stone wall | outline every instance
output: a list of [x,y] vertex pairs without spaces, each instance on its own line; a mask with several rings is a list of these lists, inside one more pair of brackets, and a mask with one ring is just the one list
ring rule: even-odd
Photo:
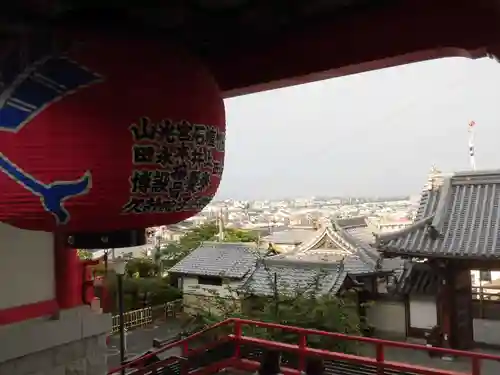
[[11,375],[105,375],[107,371],[106,354],[106,337],[111,330],[111,317],[107,314],[99,314],[92,312],[86,305],[76,309],[67,310],[61,313],[57,319],[51,318],[42,318],[7,326],[0,327],[0,374]]
[[0,364],[0,374],[11,375],[105,375],[107,371],[106,356],[106,335],[100,335],[87,338],[62,345],[35,353],[29,354]]

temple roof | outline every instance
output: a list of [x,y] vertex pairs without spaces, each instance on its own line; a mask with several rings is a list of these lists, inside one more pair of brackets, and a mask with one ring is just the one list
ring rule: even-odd
[[213,243],[211,244],[203,244],[199,247],[195,249],[187,256],[170,269],[169,272],[196,276],[215,276],[236,279],[241,279],[250,274],[255,268],[257,260],[259,256],[255,248],[233,243]]
[[465,259],[479,259],[500,257],[500,208],[500,170],[490,171],[462,172],[448,175],[436,174],[431,178],[428,185],[422,194],[420,203],[414,224],[402,230],[376,236],[376,248],[385,254],[403,255],[419,257],[449,257]]
[[297,245],[302,243],[308,240],[316,235],[316,231],[312,230],[304,229],[287,229],[289,230],[278,231],[271,234],[267,236],[262,238],[263,241],[268,242],[273,244],[292,245]]
[[292,251],[274,256],[272,259],[293,262],[301,262],[320,263],[325,264],[342,262],[345,271],[349,274],[354,276],[385,272],[394,272],[398,277],[403,269],[403,262],[398,259],[382,259],[377,250],[371,247],[369,239],[374,239],[373,235],[365,217],[356,217],[354,218],[335,220],[330,223],[324,223],[321,229],[307,241],[305,241],[299,245]]
[[405,295],[410,294],[436,295],[440,281],[439,274],[426,263],[418,263],[409,261],[405,263],[404,270],[395,286],[395,291],[396,293]]
[[321,294],[336,294],[340,289],[344,283],[347,277],[347,272],[344,268],[342,262],[331,263],[300,262],[284,259],[275,259],[276,257],[263,259],[259,262],[255,271],[248,279],[244,287],[249,293],[264,296],[272,296],[275,292],[274,284],[278,293],[283,294],[312,291],[315,290]]

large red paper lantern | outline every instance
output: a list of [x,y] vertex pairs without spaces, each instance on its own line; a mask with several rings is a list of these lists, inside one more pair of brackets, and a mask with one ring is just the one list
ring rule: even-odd
[[22,46],[1,61],[0,90],[0,221],[25,229],[52,231],[87,232],[133,229],[178,222],[198,213],[213,197],[220,182],[223,166],[225,131],[225,113],[221,94],[212,76],[198,60],[182,49],[165,43],[89,35],[68,38],[65,34],[65,42]]

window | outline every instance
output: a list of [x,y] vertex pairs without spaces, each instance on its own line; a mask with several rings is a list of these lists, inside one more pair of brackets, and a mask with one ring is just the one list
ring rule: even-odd
[[476,285],[477,281],[476,283],[476,275],[473,273],[471,273],[471,283],[473,286]]
[[198,276],[198,284],[202,285],[221,286],[222,286],[222,278],[218,277],[206,276]]

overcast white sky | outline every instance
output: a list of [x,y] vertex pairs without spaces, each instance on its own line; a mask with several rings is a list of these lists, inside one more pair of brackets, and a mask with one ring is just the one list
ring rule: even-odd
[[227,117],[227,133],[225,170],[217,198],[258,199],[321,195],[386,195],[419,193],[433,164],[446,171],[467,170],[469,166],[467,125],[470,120],[476,121],[476,159],[478,169],[500,169],[500,64],[490,59],[472,60],[461,58],[447,58],[350,76],[304,85],[234,98],[226,101]]

